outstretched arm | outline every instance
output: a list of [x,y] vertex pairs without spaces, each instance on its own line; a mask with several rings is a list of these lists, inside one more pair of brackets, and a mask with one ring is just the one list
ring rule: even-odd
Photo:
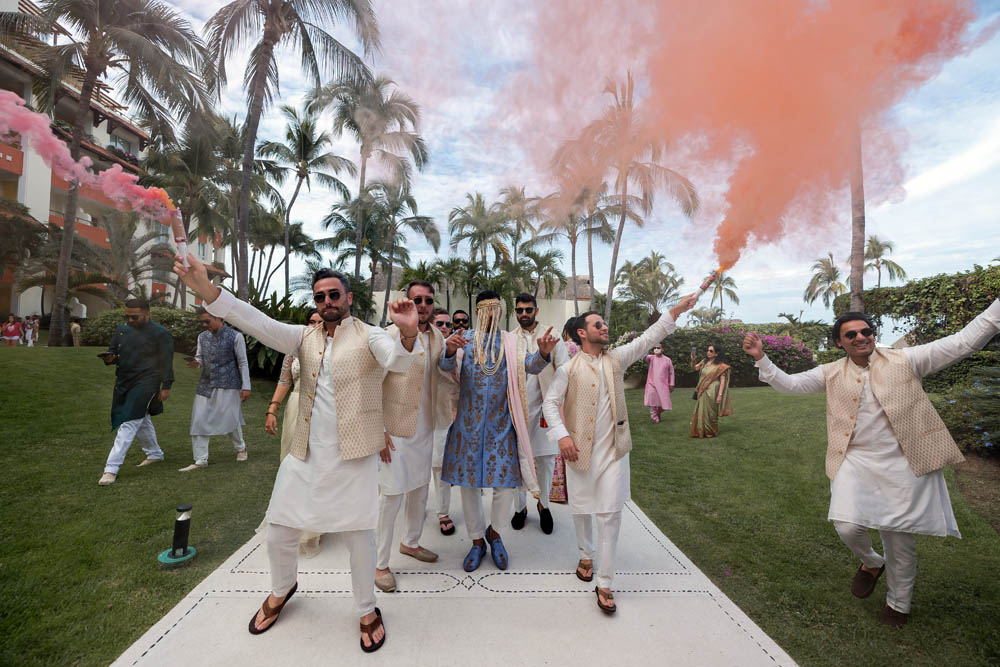
[[692,294],[683,298],[666,313],[661,315],[659,319],[640,336],[633,341],[627,344],[610,351],[609,354],[615,354],[619,358],[622,368],[626,368],[641,358],[647,349],[652,348],[654,344],[672,333],[676,328],[676,319],[684,312],[690,309],[696,301],[696,297]]
[[1000,299],[993,302],[988,308],[960,331],[939,340],[926,344],[904,349],[912,367],[917,376],[921,378],[942,369],[968,357],[985,346],[991,338],[1000,333]]
[[779,393],[792,394],[798,394],[817,393],[825,390],[825,380],[821,365],[807,371],[791,375],[787,374],[774,364],[763,352],[763,344],[758,334],[751,332],[744,338],[743,349],[755,360],[755,364],[759,370],[759,379],[770,385]]

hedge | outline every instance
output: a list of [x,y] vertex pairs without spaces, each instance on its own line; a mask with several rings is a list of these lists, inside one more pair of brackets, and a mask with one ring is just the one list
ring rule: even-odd
[[[956,442],[964,452],[987,456],[1000,456],[1000,366],[994,365],[982,365],[971,370],[967,378],[958,384],[936,401],[936,406]],[[988,363],[997,364],[998,358],[997,353],[985,353],[991,355],[983,360]]]
[[[173,337],[176,352],[194,354],[196,347],[196,339],[202,328],[194,312],[166,307],[150,307],[151,320],[160,324],[168,329]],[[120,307],[105,311],[86,321],[81,330],[82,344],[90,346],[104,346],[108,345],[117,326],[125,322],[124,308]]]
[[[699,374],[691,369],[690,360],[692,349],[696,350],[698,360],[705,359],[705,351],[709,345],[718,345],[724,351],[726,358],[725,363],[733,367],[732,382],[733,386],[761,386],[753,360],[742,349],[742,342],[746,332],[755,331],[755,325],[749,324],[734,328],[728,326],[708,328],[680,328],[662,341],[664,355],[669,356],[674,363],[676,387],[696,387]],[[813,368],[816,364],[811,350],[803,343],[788,336],[763,335],[765,354],[786,372],[795,373]],[[643,359],[628,368],[626,375],[639,374],[644,377],[649,367]],[[639,337],[640,332],[627,332],[616,340],[613,348]]]

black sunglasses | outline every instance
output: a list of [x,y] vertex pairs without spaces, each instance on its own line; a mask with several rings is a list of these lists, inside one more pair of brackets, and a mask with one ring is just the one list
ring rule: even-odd
[[126,314],[124,319],[131,321],[138,321],[141,319],[141,315],[130,315]]
[[429,297],[417,296],[412,299],[413,303],[417,305],[433,305],[434,301],[434,297]]
[[441,322],[435,322],[435,326],[442,327],[450,327],[452,322],[448,321],[443,321]]
[[328,299],[333,302],[338,302],[342,296],[342,292],[334,289],[327,292],[320,291],[313,294],[315,303],[322,303]]
[[865,337],[871,337],[875,332],[875,330],[871,328],[867,327],[860,330],[856,330],[848,331],[844,333],[844,337],[850,340],[855,339],[859,334]]
[[522,314],[532,314],[536,308],[533,307],[524,307],[520,308],[515,308],[515,313],[519,315]]
[[470,321],[468,319],[460,318],[454,318],[453,323],[457,326],[467,325]]

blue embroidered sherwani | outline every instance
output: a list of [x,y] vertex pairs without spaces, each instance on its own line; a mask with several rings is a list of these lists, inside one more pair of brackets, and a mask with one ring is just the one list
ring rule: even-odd
[[[443,455],[441,479],[455,486],[478,488],[511,488],[522,486],[516,436],[511,417],[508,400],[507,359],[503,358],[494,376],[486,376],[476,362],[472,331],[466,331],[456,420],[449,431]],[[549,362],[536,352],[525,358],[525,371],[530,374],[539,374]],[[456,366],[456,355],[449,357],[442,355],[439,365],[443,371],[453,371]],[[493,340],[483,344],[503,357],[501,333],[497,333]]]

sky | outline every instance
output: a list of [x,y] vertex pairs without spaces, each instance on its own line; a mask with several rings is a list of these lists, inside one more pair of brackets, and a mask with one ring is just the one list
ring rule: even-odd
[[[424,172],[416,173],[412,187],[421,214],[433,217],[442,232],[441,257],[451,253],[447,240],[447,213],[464,204],[465,194],[480,191],[492,202],[506,184],[525,185],[528,196],[549,194],[555,187],[534,147],[567,139],[608,103],[602,92],[606,78],[627,67],[642,71],[648,55],[626,34],[620,43],[603,43],[613,56],[597,48],[580,50],[579,63],[560,63],[566,72],[577,66],[583,74],[559,91],[561,104],[549,108],[525,101],[524,79],[546,71],[546,39],[563,44],[588,35],[558,33],[540,5],[524,0],[499,3],[458,0],[403,3],[375,0],[383,48],[367,60],[374,72],[387,74],[422,107],[421,131],[431,158]],[[867,232],[895,243],[894,259],[912,279],[966,270],[1000,256],[1000,67],[1000,34],[987,32],[975,49],[948,61],[930,80],[902,97],[887,113],[903,132],[901,190],[887,201],[867,206]],[[830,221],[804,225],[788,218],[776,243],[753,244],[728,274],[736,281],[740,304],[726,303],[726,315],[748,322],[777,322],[779,312],[802,313],[806,319],[832,320],[832,309],[801,299],[815,261],[830,251],[846,276],[850,239],[850,198],[846,190],[828,193],[834,202]],[[685,150],[671,151],[669,166],[690,177],[702,197],[702,212],[688,220],[673,201],[661,196],[643,228],[626,227],[618,262],[638,260],[654,249],[666,256],[691,289],[717,264],[712,249],[721,206],[732,173],[707,165]],[[291,216],[315,236],[323,236],[320,221],[329,209],[332,194],[316,187],[300,194]],[[279,53],[280,102],[297,105],[310,87],[293,53]],[[220,100],[219,112],[243,116],[247,102],[242,83],[243,61],[229,62],[230,84]],[[172,4],[199,28],[223,3],[216,0],[175,0]],[[258,139],[282,139],[285,123],[274,106],[263,116]],[[612,248],[600,245],[595,248],[596,288],[606,291]],[[1000,2],[977,3],[973,32],[1000,18]],[[411,234],[407,242],[413,262],[435,258],[434,250]],[[358,161],[358,146],[346,135],[334,140],[333,152]],[[349,31],[340,26],[331,32],[345,43],[357,46]],[[578,274],[587,272],[585,248],[577,257]],[[563,242],[564,270],[569,275],[569,246]],[[296,259],[291,266],[293,275],[304,265]],[[639,79],[640,104],[647,89]],[[284,195],[290,197],[294,182],[287,183]],[[875,274],[866,275],[866,285],[874,285]],[[353,192],[358,185],[345,177]]]

